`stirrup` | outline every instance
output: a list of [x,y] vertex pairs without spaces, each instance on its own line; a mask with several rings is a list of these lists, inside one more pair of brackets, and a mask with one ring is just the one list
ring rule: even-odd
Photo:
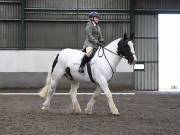
[[84,73],[84,68],[82,67],[80,67],[78,71],[78,72],[83,73]]

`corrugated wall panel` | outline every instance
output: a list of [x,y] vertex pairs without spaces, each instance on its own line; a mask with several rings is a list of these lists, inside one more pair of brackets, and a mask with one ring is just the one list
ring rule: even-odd
[[19,43],[20,29],[20,22],[19,24],[18,19],[20,19],[20,7],[19,3],[13,3],[14,2],[18,2],[16,1],[8,1],[12,3],[4,2],[5,3],[0,3],[0,48],[17,48]]
[[37,20],[44,21],[59,21],[72,20],[76,20],[77,18],[77,13],[69,13],[53,12],[26,12],[26,20],[30,20],[39,21]]
[[73,48],[77,48],[77,39],[75,35],[77,35],[77,25],[76,23],[68,22],[44,22],[46,23],[40,22],[28,22],[26,26],[27,31],[26,31],[27,38],[26,36],[27,46],[29,48],[65,48],[69,47]]
[[139,37],[147,37],[151,38],[154,37],[158,37],[158,16],[156,15],[136,15],[135,22],[136,20],[136,28],[135,26],[136,36]]
[[128,23],[114,22],[110,23],[101,23],[101,28],[104,35],[104,38],[107,43],[111,42],[111,41],[116,39],[122,37],[124,32],[129,32],[129,30]]
[[[17,1],[14,3],[9,4],[9,2],[0,4],[1,10],[4,10],[0,14],[0,18],[11,19],[19,19],[19,23],[18,27],[14,29],[19,30],[17,35],[17,32],[10,32],[15,33],[14,37],[18,36],[17,37],[17,41],[21,40],[22,42],[21,46],[28,48],[62,48],[66,47],[77,48],[81,48],[84,41],[84,31],[85,25],[88,20],[88,15],[89,9],[93,9],[99,7],[96,9],[105,9],[99,12],[101,16],[102,23],[100,23],[106,42],[109,42],[116,38],[121,37],[124,32],[129,32],[128,26],[129,22],[129,15],[123,13],[115,12],[114,9],[129,9],[129,0],[91,0],[87,1],[81,0],[65,0],[61,1],[57,0],[26,0],[25,13],[24,15],[25,19],[25,30],[21,29],[26,35],[26,42],[24,46],[20,35],[20,27],[24,28],[24,25],[21,19],[21,1]],[[4,47],[8,47],[8,45],[4,45],[5,41],[1,40]],[[8,26],[0,31],[5,31],[9,26]],[[58,45],[61,40],[63,43],[62,45]],[[2,28],[6,23],[5,21],[1,26]],[[14,23],[18,23],[11,20],[11,24]],[[12,45],[10,46],[18,47],[18,45]],[[112,13],[109,9],[113,9]],[[6,32],[1,34],[4,36]],[[70,37],[74,40],[69,40]],[[85,11],[81,11],[82,8]],[[3,40],[8,39],[7,37]],[[79,33],[78,35],[75,33]],[[59,11],[64,10],[66,11]],[[63,33],[63,35],[60,34]]]
[[180,1],[178,0],[135,0],[137,1],[136,4],[136,8],[139,9],[179,9],[180,7]]
[[18,48],[19,43],[20,29],[20,24],[17,22],[7,22],[1,21],[0,24],[0,48]]
[[21,11],[20,6],[19,4],[10,4],[4,3],[6,4],[0,4],[0,18],[3,19],[20,19],[20,9]]
[[79,0],[79,8],[82,9],[128,9],[129,7],[129,0]]
[[135,43],[135,47],[136,53],[138,56],[138,61],[158,61],[158,48],[157,43],[158,45],[158,39],[136,39]]
[[158,64],[156,63],[149,63],[145,64],[145,71],[141,71],[135,72],[135,89],[138,90],[157,90],[158,84],[158,80],[157,76],[158,72]]
[[136,23],[135,32],[136,37],[135,42],[135,50],[137,55],[138,61],[138,62],[143,63],[144,63],[145,67],[144,71],[135,71],[135,89],[140,90],[157,90],[158,88],[158,16],[156,15],[136,15],[135,19]]
[[[82,48],[84,41],[85,37],[85,33],[84,29],[85,29],[86,22],[77,23],[77,22],[71,23],[73,22],[51,22],[47,23],[39,22],[31,22],[26,24],[27,30],[26,36],[27,34],[27,48],[68,48],[66,47],[75,48]],[[100,24],[105,41],[108,43],[117,38],[122,37],[124,32],[128,32],[129,30],[128,23],[116,22],[109,23],[103,22]]]
[[[85,38],[85,26],[88,21],[88,13],[80,13],[77,18],[77,14],[67,14],[55,13],[51,14],[51,12],[46,12],[48,13],[38,13],[36,14],[32,13],[27,13],[26,19],[28,19],[29,20],[27,30],[27,47],[40,48],[42,48],[44,43],[44,48],[62,48],[66,47],[77,48],[82,48],[83,43]],[[101,19],[100,26],[106,42],[109,42],[113,40],[122,36],[124,32],[129,32],[128,26],[129,24],[129,16],[128,14],[112,13],[101,13]],[[34,38],[38,35],[37,34],[41,37],[45,30],[47,30],[48,28],[48,33],[45,34],[47,35],[55,36],[51,39],[53,39],[53,45],[48,43],[50,43],[50,42],[48,37],[44,38],[45,39],[40,38],[36,39]],[[38,19],[42,20],[42,21],[32,21],[31,19]],[[57,44],[62,40],[64,44],[62,45]],[[75,40],[69,40],[69,38],[73,38]],[[38,39],[42,39],[44,41],[38,41]],[[29,38],[35,35],[33,39]],[[62,32],[63,36],[59,36]],[[43,44],[39,44],[39,42],[43,42]],[[43,21],[43,20],[45,19],[48,21]],[[29,26],[32,24],[33,22],[33,26]],[[58,29],[59,33],[55,31],[57,31]],[[56,34],[58,34],[58,38]],[[34,34],[31,33],[36,33]],[[68,40],[66,41],[63,40]]]
[[[114,13],[110,11],[107,12],[109,13],[106,13],[102,11],[100,12],[99,10],[99,13],[101,18],[100,22],[101,20],[106,21],[104,20],[111,21],[111,20],[118,21],[128,21],[129,19],[129,15],[124,13]],[[79,13],[78,15],[78,19],[83,20],[87,20],[88,18],[88,12],[89,14],[88,10],[86,13]]]
[[72,9],[77,8],[77,0],[26,0],[26,7],[29,8],[51,8],[66,9]]

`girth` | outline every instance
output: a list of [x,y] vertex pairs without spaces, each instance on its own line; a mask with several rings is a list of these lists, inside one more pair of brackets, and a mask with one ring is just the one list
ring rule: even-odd
[[[95,82],[92,76],[91,65],[90,63],[87,63],[87,70],[89,77],[91,81],[91,82],[95,83]],[[66,71],[65,76],[67,78],[71,80],[73,80],[73,78],[71,74],[70,69],[68,66],[65,70]]]
[[89,63],[87,63],[87,70],[89,77],[91,81],[91,82],[95,83],[95,82],[92,76],[91,68],[91,64]]

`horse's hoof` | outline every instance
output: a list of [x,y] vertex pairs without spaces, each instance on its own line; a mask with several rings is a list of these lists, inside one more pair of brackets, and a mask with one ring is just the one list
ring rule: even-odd
[[112,115],[119,116],[121,114],[118,112],[114,113],[112,113]]
[[80,110],[74,110],[76,111],[72,111],[72,113],[79,114],[83,112]]
[[90,111],[87,109],[85,109],[85,114],[89,114],[88,115],[92,114],[92,111]]
[[71,113],[78,114],[82,112],[81,108],[77,106],[78,107],[72,107]]
[[85,114],[91,115],[92,113],[92,111],[85,111]]
[[71,113],[74,114],[81,114],[82,113],[81,110],[76,111],[78,110],[72,110]]
[[70,113],[73,114],[77,114],[75,115],[80,114],[83,113],[79,110],[80,111],[74,110]]
[[40,109],[44,111],[49,111],[49,108],[48,107],[44,107],[44,106]]

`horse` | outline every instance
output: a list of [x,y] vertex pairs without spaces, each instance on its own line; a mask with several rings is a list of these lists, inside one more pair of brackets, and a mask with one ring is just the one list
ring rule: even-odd
[[[133,39],[134,35],[132,34],[129,38],[125,32],[123,38],[119,38],[113,41],[107,45],[103,47],[98,47],[98,49],[89,63],[90,63],[91,69],[91,74],[94,81],[95,82],[93,82],[96,87],[94,93],[88,103],[85,109],[85,113],[90,114],[92,114],[92,110],[98,96],[102,92],[104,92],[110,109],[110,112],[115,115],[119,115],[119,111],[114,103],[112,96],[112,94],[108,86],[109,81],[112,77],[118,64],[121,60],[123,58],[127,59],[129,65],[130,64],[135,64],[137,60],[134,49]],[[85,72],[83,73],[79,73],[78,70],[80,63],[81,60],[84,54],[85,53],[80,50],[67,48],[62,50],[57,54],[57,55],[52,65],[52,67],[47,76],[45,85],[38,94],[45,99],[41,109],[44,110],[48,111],[50,106],[50,102],[56,89],[57,84],[59,79],[63,77],[64,76],[66,76],[71,83],[70,96],[70,97],[72,101],[72,113],[80,113],[82,112],[81,108],[77,99],[77,91],[79,87],[79,82],[92,82],[88,73],[87,68],[86,70],[87,64],[85,67]],[[70,75],[72,78],[67,77],[67,69],[69,69]]]

